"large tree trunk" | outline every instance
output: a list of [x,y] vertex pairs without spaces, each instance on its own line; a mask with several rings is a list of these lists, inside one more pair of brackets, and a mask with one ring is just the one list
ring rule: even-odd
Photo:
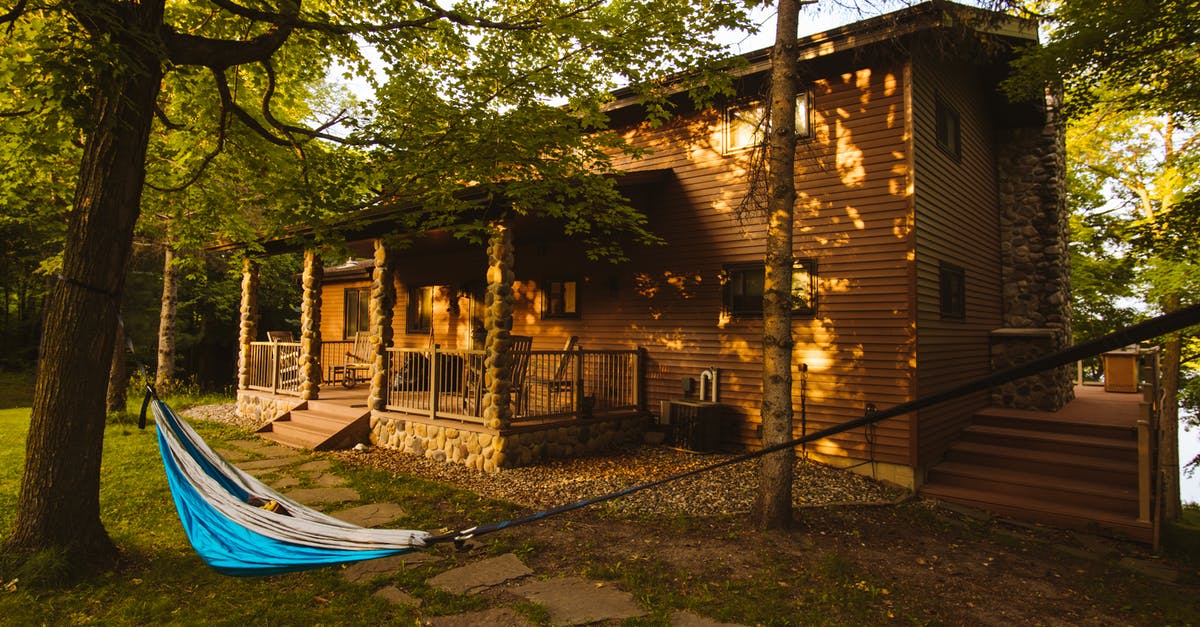
[[[776,41],[772,54],[770,97],[770,133],[768,139],[768,207],[763,314],[763,352],[762,445],[768,447],[784,443],[792,439],[791,358],[793,343],[791,332],[791,291],[795,189],[794,173],[795,153],[796,44],[800,3],[796,0],[780,0],[778,4]],[[753,513],[755,523],[762,528],[786,528],[792,521],[793,449],[787,448],[763,457],[759,467],[759,488]]]
[[164,246],[163,287],[162,293],[158,339],[156,387],[160,392],[168,392],[175,375],[175,326],[178,297],[179,272],[175,262],[175,252],[168,238]]
[[86,141],[65,246],[61,279],[54,282],[47,301],[41,344],[42,361],[38,373],[15,525],[5,548],[15,552],[62,551],[71,566],[81,573],[111,565],[118,554],[100,520],[99,481],[105,418],[106,376],[97,376],[109,370],[117,316],[143,184],[147,142],[162,74],[156,43],[163,10],[163,0],[102,9],[80,4],[78,17],[96,41],[108,35],[115,67],[99,69],[92,96],[94,126]]
[[[1181,332],[1174,332],[1165,337],[1162,361],[1162,382],[1163,392],[1159,431],[1159,467],[1162,474],[1162,489],[1159,497],[1162,502],[1160,510],[1165,521],[1178,521],[1182,516],[1179,451],[1179,401],[1178,397],[1180,376],[1182,345]],[[1164,304],[1164,313],[1170,313],[1180,309],[1180,299],[1178,295],[1170,295]]]

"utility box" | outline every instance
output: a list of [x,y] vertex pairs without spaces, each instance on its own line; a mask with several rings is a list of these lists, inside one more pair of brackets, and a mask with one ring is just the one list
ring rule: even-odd
[[722,443],[722,423],[723,405],[705,401],[672,400],[662,402],[663,421],[669,426],[670,440],[677,446],[696,452],[712,452],[718,450]]
[[1125,393],[1140,393],[1140,350],[1133,348],[1111,351],[1103,354],[1104,388],[1106,392]]

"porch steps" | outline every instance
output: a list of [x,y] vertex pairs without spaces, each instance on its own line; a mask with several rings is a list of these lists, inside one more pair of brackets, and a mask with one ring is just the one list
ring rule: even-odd
[[295,448],[318,450],[332,450],[349,448],[368,439],[370,412],[364,404],[352,405],[327,401],[311,400],[304,403],[261,428],[258,433],[262,437]]
[[1149,542],[1152,534],[1150,523],[1138,520],[1136,431],[1120,424],[1100,424],[1076,418],[1057,418],[1053,415],[986,408],[978,413],[948,450],[943,460],[929,469],[920,495],[960,504],[1020,520],[1068,528],[1110,533]]

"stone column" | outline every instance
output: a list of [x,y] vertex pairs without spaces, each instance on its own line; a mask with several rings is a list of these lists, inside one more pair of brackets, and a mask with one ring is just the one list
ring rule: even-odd
[[256,340],[259,317],[258,306],[259,278],[259,267],[257,262],[246,258],[243,263],[241,290],[239,334],[238,373],[238,389],[248,389],[250,378],[250,359],[251,343]]
[[395,288],[391,254],[384,239],[376,239],[374,243],[374,266],[369,307],[372,341],[371,359],[372,364],[370,391],[367,404],[369,409],[380,411],[385,410],[387,386],[387,349],[392,343],[392,322],[395,299]]
[[[511,332],[513,321],[513,294],[514,270],[513,246],[511,233],[505,225],[495,225],[487,248],[489,267],[487,273],[487,288],[485,296],[485,326],[486,330],[484,372],[485,393],[483,401],[483,423],[486,428],[499,430],[507,427],[512,420],[511,393]],[[501,466],[496,461],[485,457],[485,469],[494,469]]]
[[[1065,202],[1065,154],[1064,137],[1055,115],[1055,102],[1047,98],[1045,125],[1007,129],[998,133],[997,156],[1001,245],[1003,322],[1004,328],[993,334],[993,368],[1000,369],[1018,365],[1026,360],[1068,347],[1072,343],[1069,267],[1069,217]],[[997,388],[993,393],[993,403],[1003,406],[1055,411],[1073,399],[1073,367],[1065,366]]]
[[306,250],[304,254],[304,266],[302,278],[302,295],[300,329],[300,398],[306,400],[318,399],[322,377],[320,359],[321,355],[321,335],[320,331],[322,296],[323,265],[315,250]]

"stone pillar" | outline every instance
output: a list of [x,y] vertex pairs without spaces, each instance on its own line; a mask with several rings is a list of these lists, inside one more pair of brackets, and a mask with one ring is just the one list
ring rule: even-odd
[[[486,428],[499,430],[507,427],[512,420],[511,393],[511,332],[513,321],[513,305],[514,259],[511,233],[505,225],[495,225],[487,248],[488,255],[487,288],[485,296],[485,326],[486,330],[484,371],[485,393],[483,401],[483,423]],[[494,460],[485,460],[485,469],[493,470],[501,465]]]
[[257,262],[246,258],[243,263],[241,290],[239,334],[238,373],[238,389],[248,389],[250,378],[250,361],[251,343],[257,339],[257,328],[259,319],[258,306],[259,278],[259,267]]
[[372,364],[370,390],[367,405],[370,410],[384,411],[386,403],[387,381],[387,349],[392,343],[392,322],[395,299],[395,286],[391,255],[386,242],[382,239],[376,239],[374,243],[374,263],[369,310],[371,328]]
[[[1047,98],[1045,125],[1007,129],[998,134],[997,153],[1002,273],[1003,328],[993,335],[993,369],[1001,369],[1018,365],[1026,360],[1068,347],[1072,344],[1069,260],[1069,217],[1065,201],[1065,149],[1063,133],[1056,118],[1056,103]],[[992,402],[1002,406],[1055,411],[1073,399],[1073,366],[1065,366],[995,389]]]
[[306,400],[318,399],[322,376],[320,360],[321,354],[321,335],[320,330],[321,318],[323,266],[319,257],[314,250],[306,250],[304,254],[304,266],[302,278],[302,294],[300,328],[300,398]]

